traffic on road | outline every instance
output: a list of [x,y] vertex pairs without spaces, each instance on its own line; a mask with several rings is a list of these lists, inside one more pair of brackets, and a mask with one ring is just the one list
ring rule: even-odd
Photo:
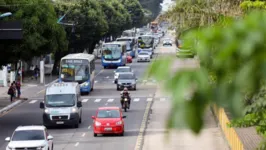
[[155,50],[162,48],[161,37],[166,36],[163,28],[158,28],[159,33],[154,33],[154,29],[143,32],[145,29],[137,29],[142,33],[129,30],[123,32],[122,36],[111,42],[104,43],[102,47],[102,54],[99,59],[94,55],[85,53],[69,54],[61,59],[58,82],[52,83],[43,90],[39,91],[32,90],[32,94],[35,95],[35,99],[31,99],[23,103],[0,117],[1,132],[0,139],[6,139],[0,142],[0,149],[13,150],[21,149],[52,150],[61,150],[110,149],[133,150],[138,143],[138,136],[143,120],[144,113],[147,111],[147,104],[155,100],[163,102],[169,99],[165,97],[154,99],[157,84],[155,80],[151,79],[143,79],[144,75],[149,63],[139,63],[143,61],[151,62],[155,60],[158,55]]

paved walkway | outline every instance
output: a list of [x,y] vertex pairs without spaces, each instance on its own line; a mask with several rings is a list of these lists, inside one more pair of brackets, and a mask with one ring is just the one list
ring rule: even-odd
[[[152,108],[152,113],[150,116],[150,120],[147,128],[145,133],[143,150],[229,150],[229,147],[225,140],[223,135],[214,118],[210,110],[207,111],[205,117],[205,126],[200,135],[196,136],[188,129],[172,130],[169,135],[169,139],[166,141],[166,133],[167,129],[165,127],[165,123],[169,112],[171,107],[171,102],[165,102],[163,103],[159,101],[154,101]],[[163,96],[158,91],[156,97]]]

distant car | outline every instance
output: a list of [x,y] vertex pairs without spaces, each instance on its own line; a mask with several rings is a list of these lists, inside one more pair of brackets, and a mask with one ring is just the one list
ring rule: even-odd
[[146,52],[140,52],[137,57],[137,62],[143,61],[147,62],[146,61],[150,62],[150,54]]
[[132,63],[132,56],[128,55],[127,56],[127,63]]
[[168,38],[166,39],[164,39],[163,42],[163,46],[170,45],[168,46],[172,46],[172,40]]
[[119,74],[122,73],[129,72],[133,72],[133,71],[130,66],[120,66],[122,67],[118,67],[114,72],[114,83],[117,83],[117,79]]
[[[142,50],[138,53],[146,53],[150,56],[150,60],[151,59],[153,58],[152,53],[152,51],[148,50]],[[138,55],[139,55],[140,54],[138,54]]]
[[53,150],[53,137],[50,135],[49,135],[45,126],[20,126],[16,128],[11,138],[9,137],[8,136],[5,140],[8,142],[9,142],[6,148],[6,150],[49,150]]
[[95,138],[98,134],[117,134],[123,136],[124,134],[124,118],[126,118],[127,117],[122,115],[122,110],[118,107],[101,107],[97,109],[96,116],[92,116],[93,122],[93,133]]
[[129,72],[127,73],[120,73],[117,80],[117,90],[121,90],[125,88],[126,86],[126,88],[136,90],[137,78],[136,78],[134,73],[130,72],[132,73]]

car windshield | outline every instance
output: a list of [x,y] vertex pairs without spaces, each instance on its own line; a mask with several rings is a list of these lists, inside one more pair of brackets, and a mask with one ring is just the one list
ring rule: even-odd
[[137,55],[148,55],[148,53],[140,53]]
[[99,110],[97,116],[97,118],[120,118],[120,114],[119,110]]
[[75,102],[76,98],[75,94],[55,94],[53,95],[46,95],[45,103],[47,107],[70,107],[75,105]]
[[45,139],[44,132],[43,130],[23,130],[19,131],[15,131],[12,138],[12,141],[21,141],[36,140],[43,140]]
[[115,71],[118,72],[130,72],[132,70],[129,68],[119,68]]
[[118,78],[121,79],[134,79],[134,75],[132,74],[120,74]]

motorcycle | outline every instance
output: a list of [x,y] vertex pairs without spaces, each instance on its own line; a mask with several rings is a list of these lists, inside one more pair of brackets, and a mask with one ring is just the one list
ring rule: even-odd
[[127,109],[129,109],[129,105],[128,98],[124,98],[123,102],[124,100],[123,107],[125,112],[127,112]]

